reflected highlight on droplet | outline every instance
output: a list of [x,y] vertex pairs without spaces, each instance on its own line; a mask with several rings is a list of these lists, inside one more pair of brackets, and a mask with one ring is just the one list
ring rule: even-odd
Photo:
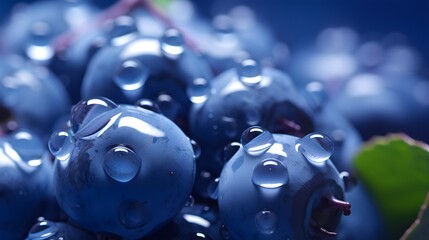
[[164,35],[161,39],[161,48],[164,54],[168,57],[172,57],[174,58],[180,56],[184,51],[184,42],[185,44],[182,34],[176,29],[168,29],[164,34]]

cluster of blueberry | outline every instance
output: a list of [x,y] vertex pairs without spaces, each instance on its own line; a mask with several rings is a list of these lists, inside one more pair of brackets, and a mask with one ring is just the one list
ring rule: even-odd
[[[330,30],[321,35],[322,48],[309,54],[303,53],[300,61],[288,66],[301,82],[293,80],[283,71],[290,58],[287,45],[278,42],[267,28],[257,21],[251,10],[245,7],[236,7],[227,14],[214,17],[212,25],[201,19],[187,0],[172,1],[164,12],[148,0],[122,0],[101,13],[86,1],[51,0],[18,7],[3,30],[0,78],[0,239],[14,240],[133,239],[157,240],[300,239],[334,239],[342,215],[351,214],[351,204],[345,200],[354,183],[352,160],[362,141],[358,132],[344,115],[360,126],[358,117],[350,116],[358,111],[341,105],[382,89],[381,76],[409,72],[402,64],[373,62],[382,47],[372,42],[362,45],[358,54],[349,49],[353,33],[343,29]],[[381,69],[384,75],[372,73],[356,74],[358,61],[369,70]],[[395,49],[398,59],[408,55],[409,51]],[[339,238],[350,239],[346,227],[342,237],[340,225]],[[420,96],[421,104],[427,107],[428,101]],[[416,80],[421,86],[428,87],[427,82]],[[361,212],[370,211],[366,205]],[[355,84],[368,84],[364,88]]]

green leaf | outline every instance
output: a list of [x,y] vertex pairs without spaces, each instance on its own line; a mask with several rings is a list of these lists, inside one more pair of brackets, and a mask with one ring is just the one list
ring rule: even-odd
[[172,1],[173,0],[153,0],[153,3],[157,6],[162,9],[166,9]]
[[404,135],[391,135],[387,137],[377,138],[367,144],[357,156],[355,163],[357,173],[361,180],[367,187],[375,199],[376,203],[380,209],[384,220],[386,224],[389,239],[398,239],[414,220],[424,199],[426,194],[429,190],[429,146],[419,142],[415,141]]
[[404,234],[401,238],[400,240],[427,240],[429,237],[429,191],[427,195],[426,194],[426,199],[423,205],[421,206],[420,211],[418,217],[410,227]]

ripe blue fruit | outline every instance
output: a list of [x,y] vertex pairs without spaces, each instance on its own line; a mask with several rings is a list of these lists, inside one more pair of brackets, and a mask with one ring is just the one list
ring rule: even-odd
[[107,99],[102,97],[83,100],[72,108],[70,123],[71,128],[53,133],[49,143],[51,153],[56,156],[54,179],[56,194],[59,204],[73,223],[95,233],[120,236],[125,239],[136,239],[146,235],[172,218],[179,212],[190,193],[194,182],[194,153],[189,138],[170,120],[162,115],[137,106],[125,105],[118,105]]
[[2,239],[19,240],[25,237],[29,229],[39,216],[43,215],[47,204],[51,203],[53,198],[52,179],[52,174],[53,170],[48,151],[45,148],[42,141],[34,134],[27,130],[20,129],[7,136],[0,137],[0,235]]
[[82,86],[82,97],[87,98],[98,96],[105,96],[116,102],[131,104],[141,98],[146,98],[156,102],[165,116],[173,120],[183,129],[187,122],[188,114],[193,98],[188,97],[187,90],[193,86],[194,82],[209,81],[212,75],[208,65],[190,49],[186,45],[183,37],[179,31],[174,29],[168,29],[161,38],[149,37],[139,37],[123,45],[109,46],[99,50],[89,64]]
[[226,164],[221,173],[218,189],[219,195],[218,201],[221,217],[233,239],[326,239],[336,235],[335,230],[339,222],[342,212],[346,215],[351,214],[351,205],[344,201],[344,182],[337,170],[329,159],[333,150],[333,142],[323,134],[313,133],[301,138],[283,134],[272,134],[266,130],[259,127],[252,127],[243,132],[242,139],[242,146]]
[[1,128],[13,131],[17,126],[28,129],[42,136],[49,136],[52,128],[57,119],[69,110],[70,104],[67,93],[64,87],[56,77],[45,68],[26,61],[17,56],[9,56],[4,58],[0,63],[0,98]]

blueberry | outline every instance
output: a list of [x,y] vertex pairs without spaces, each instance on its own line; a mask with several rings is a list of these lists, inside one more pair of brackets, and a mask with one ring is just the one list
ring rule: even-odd
[[140,36],[136,39],[119,46],[108,46],[100,50],[90,63],[82,85],[82,96],[86,98],[98,96],[105,96],[119,103],[125,103],[132,104],[143,97],[156,102],[164,115],[173,120],[182,128],[186,130],[189,109],[191,105],[192,96],[188,98],[187,89],[195,84],[202,85],[197,81],[211,81],[211,71],[208,65],[190,49],[186,45],[183,37],[177,29],[168,29],[160,38]]
[[70,102],[66,91],[64,87],[56,77],[45,68],[26,61],[17,56],[7,56],[0,64],[0,109],[3,109],[2,117],[4,117],[2,124],[7,125],[2,127],[8,129],[12,130],[18,126],[29,129],[43,137],[49,136],[52,127],[58,118],[67,112],[70,106]]
[[53,189],[52,180],[53,168],[50,160],[49,155],[42,142],[35,134],[23,129],[20,129],[7,136],[0,137],[0,210],[2,213],[0,216],[0,237],[7,239],[23,239],[31,226],[36,220],[40,216],[44,215],[47,209],[56,206],[50,206],[53,202]]
[[57,200],[71,222],[90,231],[104,236],[114,235],[129,239],[141,238],[158,228],[171,219],[180,211],[193,187],[195,166],[193,149],[189,139],[172,121],[160,114],[137,106],[127,105],[118,105],[103,97],[83,100],[74,106],[71,117],[73,129],[60,130],[53,134],[50,141],[51,151],[56,157],[54,178]]
[[[270,138],[265,137],[261,134],[248,141],[252,135],[251,131],[253,127],[242,133],[243,147],[239,149],[225,165],[220,176],[218,201],[221,217],[233,239],[250,239],[254,238],[263,239],[326,239],[336,235],[335,230],[339,222],[341,214],[347,215],[351,213],[351,205],[344,201],[344,185],[342,177],[329,159],[332,152],[332,141],[322,134],[313,133],[301,138],[283,134],[272,134],[265,130],[265,134],[270,134]],[[251,149],[257,146],[264,152],[256,156]],[[250,144],[252,148],[245,146]]]

